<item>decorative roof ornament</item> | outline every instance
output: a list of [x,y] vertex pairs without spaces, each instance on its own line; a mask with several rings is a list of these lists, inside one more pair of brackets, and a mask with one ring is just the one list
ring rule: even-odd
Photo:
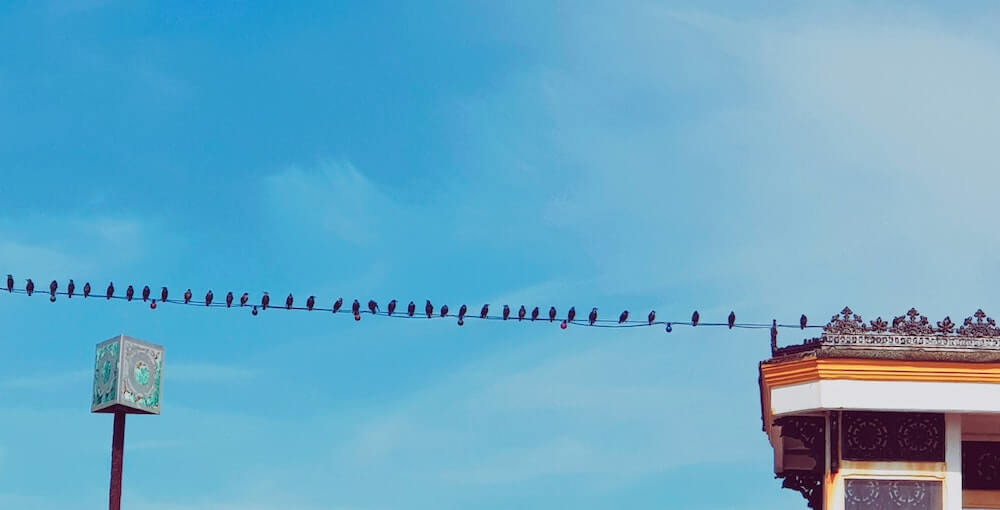
[[996,321],[986,315],[982,309],[978,309],[972,317],[967,317],[964,321],[964,325],[958,329],[958,335],[969,337],[996,337],[1000,336],[1000,329],[996,325]]
[[842,310],[840,315],[834,315],[829,323],[824,328],[824,334],[846,335],[861,334],[868,332],[870,328],[865,324],[860,316],[854,313],[848,306]]
[[911,308],[904,316],[895,317],[892,322],[892,326],[889,328],[889,332],[901,335],[914,336],[932,335],[937,331],[930,324],[927,317],[920,314],[915,308]]
[[947,335],[955,333],[955,324],[950,318],[950,316],[946,316],[942,321],[937,321],[937,330],[938,334]]
[[888,328],[888,323],[879,316],[878,318],[870,322],[871,326],[871,331],[875,333],[883,333],[887,332]]

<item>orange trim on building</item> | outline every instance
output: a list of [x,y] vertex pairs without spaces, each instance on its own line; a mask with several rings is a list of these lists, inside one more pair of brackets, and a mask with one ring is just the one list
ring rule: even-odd
[[930,361],[879,360],[869,359],[809,358],[781,363],[765,364],[761,367],[764,387],[772,388],[827,379],[850,380],[890,381],[955,382],[1000,384],[1000,363],[978,363]]

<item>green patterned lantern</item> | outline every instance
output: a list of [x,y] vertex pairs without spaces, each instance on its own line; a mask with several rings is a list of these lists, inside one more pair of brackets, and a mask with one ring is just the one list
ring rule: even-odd
[[92,412],[111,413],[118,411],[127,413],[150,414],[160,414],[160,404],[164,351],[164,347],[123,335],[119,335],[97,345],[92,400]]

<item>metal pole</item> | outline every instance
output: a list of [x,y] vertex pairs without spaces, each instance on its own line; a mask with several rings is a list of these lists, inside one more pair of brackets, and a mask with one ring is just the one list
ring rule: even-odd
[[120,410],[116,410],[114,414],[114,431],[112,449],[110,490],[109,505],[109,510],[120,510],[121,506],[122,480],[125,425],[126,413]]

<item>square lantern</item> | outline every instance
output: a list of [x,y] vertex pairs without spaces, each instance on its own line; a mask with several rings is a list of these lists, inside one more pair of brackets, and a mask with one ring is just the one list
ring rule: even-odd
[[118,411],[140,414],[160,414],[160,401],[164,351],[164,347],[126,336],[120,335],[97,345],[95,371],[92,398],[92,412],[112,413]]

